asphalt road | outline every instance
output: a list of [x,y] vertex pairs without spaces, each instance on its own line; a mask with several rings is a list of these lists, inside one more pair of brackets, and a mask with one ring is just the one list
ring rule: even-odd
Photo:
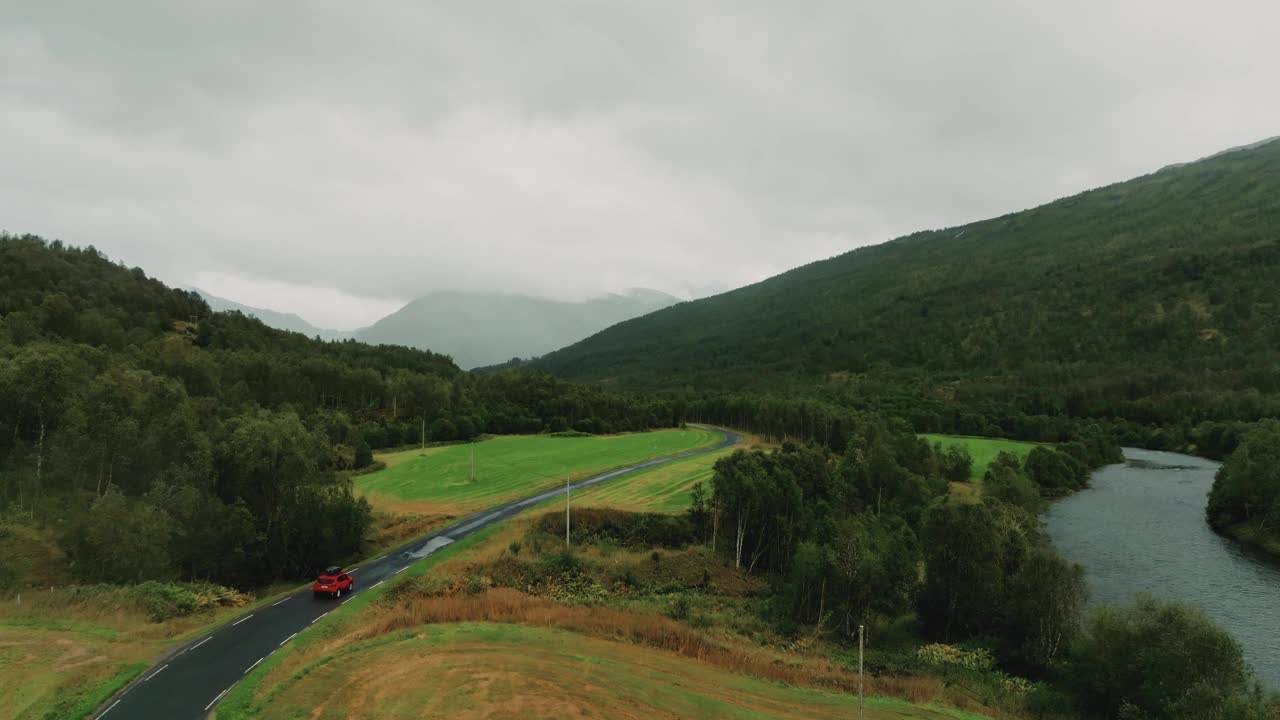
[[[348,571],[356,580],[355,592],[341,600],[313,597],[309,588],[294,593],[270,605],[259,608],[175,649],[97,712],[94,717],[110,720],[193,720],[205,717],[228,691],[255,666],[329,612],[356,595],[377,586],[446,545],[509,518],[531,507],[565,494],[562,487],[495,507],[468,517]],[[717,445],[623,467],[573,483],[570,490],[588,487],[648,467],[717,450],[739,442],[741,435],[721,430],[725,438]]]

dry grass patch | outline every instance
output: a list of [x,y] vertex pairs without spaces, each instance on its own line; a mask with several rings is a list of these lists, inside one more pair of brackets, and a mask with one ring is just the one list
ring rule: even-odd
[[432,532],[442,527],[452,520],[453,516],[437,514],[430,515],[387,513],[375,513],[374,522],[366,534],[367,545],[375,552],[399,545]]

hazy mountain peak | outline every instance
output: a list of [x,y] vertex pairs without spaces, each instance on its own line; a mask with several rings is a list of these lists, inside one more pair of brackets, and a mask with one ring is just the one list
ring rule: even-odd
[[416,298],[397,311],[368,327],[355,332],[355,338],[366,342],[405,345],[451,355],[461,367],[470,368],[504,363],[512,358],[538,356],[581,340],[617,323],[643,315],[679,302],[678,298],[648,288],[630,288],[621,292],[575,302],[532,297],[527,295],[455,290],[434,291]]
[[218,296],[196,287],[188,287],[187,289],[198,294],[216,312],[237,311],[260,320],[267,326],[282,330],[301,333],[310,337],[318,336],[324,339],[341,339],[352,336],[350,332],[318,328],[296,314],[251,306]]

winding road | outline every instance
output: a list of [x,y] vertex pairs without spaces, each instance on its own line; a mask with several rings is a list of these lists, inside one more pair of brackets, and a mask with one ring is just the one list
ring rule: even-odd
[[[97,720],[193,720],[205,717],[221,699],[248,672],[311,625],[359,593],[366,592],[401,573],[413,563],[462,538],[514,516],[528,508],[565,494],[566,489],[562,487],[498,506],[470,516],[349,570],[356,581],[356,591],[341,601],[314,598],[308,587],[227,623],[175,649],[92,715]],[[571,484],[570,491],[602,483],[641,469],[718,450],[740,442],[743,436],[715,428],[724,438],[716,445],[618,468]]]

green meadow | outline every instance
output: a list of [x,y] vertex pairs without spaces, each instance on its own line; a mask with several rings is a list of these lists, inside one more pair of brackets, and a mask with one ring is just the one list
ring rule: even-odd
[[1001,451],[1013,453],[1020,459],[1024,459],[1030,451],[1041,443],[1025,442],[993,438],[932,434],[921,435],[932,445],[940,442],[944,447],[958,445],[966,448],[973,460],[971,479],[979,480],[984,476],[989,465]]
[[[714,431],[693,428],[607,436],[564,437],[550,436],[503,436],[477,443],[455,445],[398,453],[394,464],[381,471],[356,478],[356,492],[381,509],[396,512],[459,514],[479,510],[564,483],[565,476],[575,480],[617,467],[715,444],[722,436]],[[475,476],[471,476],[473,451]]]

